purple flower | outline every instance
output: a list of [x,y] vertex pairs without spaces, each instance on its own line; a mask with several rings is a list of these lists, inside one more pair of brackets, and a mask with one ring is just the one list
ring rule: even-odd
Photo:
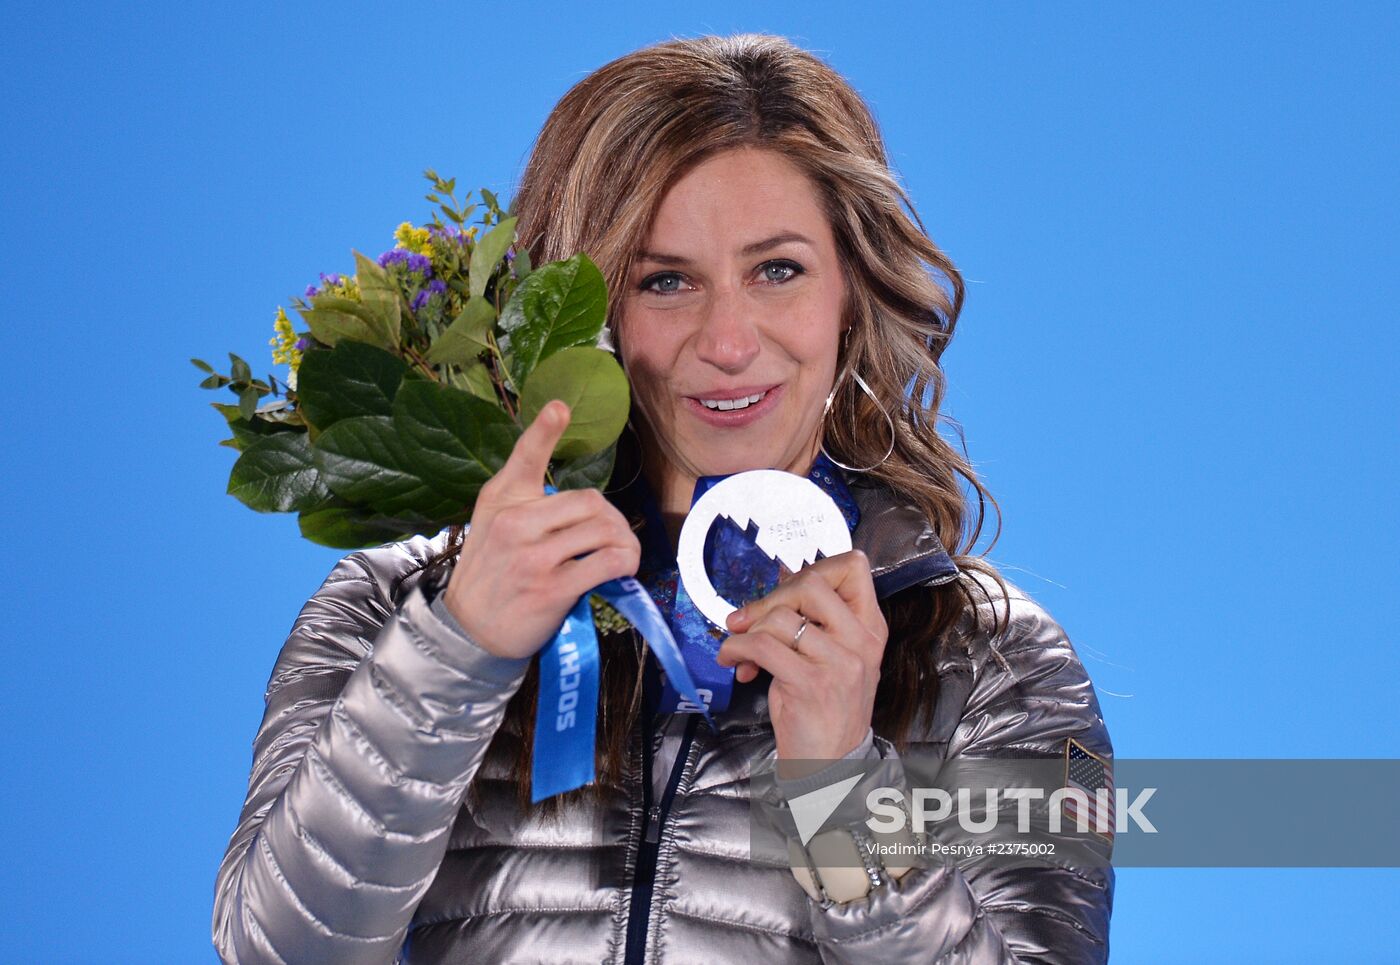
[[414,297],[411,303],[411,309],[416,312],[422,309],[433,296],[446,291],[447,287],[445,283],[438,279],[434,279],[427,287],[419,291]]
[[319,273],[320,286],[312,285],[308,285],[303,296],[309,299],[323,292],[332,287],[341,285],[343,281],[342,275],[334,274]]
[[297,339],[294,348],[299,351],[306,351],[309,347],[309,342],[305,337]]
[[425,256],[402,249],[394,249],[381,255],[378,260],[381,267],[387,268],[396,264],[403,264],[409,272],[418,273],[426,279],[432,277],[431,261]]

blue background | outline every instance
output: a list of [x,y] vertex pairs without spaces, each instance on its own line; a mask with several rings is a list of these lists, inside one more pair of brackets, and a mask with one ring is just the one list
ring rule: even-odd
[[[1005,533],[990,555],[1068,628],[1095,682],[1119,757],[1400,757],[1392,696],[1396,680],[1397,297],[1400,7],[1392,4],[908,5],[713,3],[679,14],[646,4],[142,5],[9,4],[0,41],[2,242],[5,585],[10,606],[3,705],[6,776],[0,961],[212,962],[208,928],[215,870],[240,808],[267,676],[293,618],[341,554],[301,542],[292,517],[257,516],[223,493],[232,456],[188,357],[240,352],[266,374],[273,310],[322,272],[351,269],[350,250],[384,251],[398,222],[428,217],[420,171],[428,165],[508,196],[545,114],[569,86],[609,59],[666,37],[751,30],[785,34],[828,59],[874,104],[895,164],[930,231],[969,279],[967,305],[948,356],[949,411],[964,423],[973,460],[1005,512]],[[1117,962],[1399,961],[1395,870],[1124,870],[1120,874],[1111,945]]]

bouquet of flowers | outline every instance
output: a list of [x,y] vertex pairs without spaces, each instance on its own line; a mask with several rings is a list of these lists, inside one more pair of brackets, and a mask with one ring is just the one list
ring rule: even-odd
[[478,204],[455,198],[455,181],[426,171],[436,212],[427,226],[399,225],[395,247],[373,260],[355,251],[355,274],[325,274],[291,305],[306,327],[299,331],[283,307],[276,310],[273,362],[290,367],[285,381],[255,379],[247,362],[230,352],[231,370],[224,375],[199,358],[190,361],[206,374],[201,387],[231,390],[237,401],[215,404],[233,435],[220,443],[240,452],[229,476],[228,493],[259,512],[296,512],[302,536],[322,545],[352,550],[417,534],[434,535],[447,525],[469,521],[479,488],[503,465],[522,429],[549,400],[562,399],[572,408],[571,424],[555,450],[550,480],[559,489],[603,486],[611,473],[616,442],[627,419],[630,397],[627,379],[613,355],[601,347],[608,295],[601,271],[583,254],[535,268],[515,240],[515,218],[485,189]]

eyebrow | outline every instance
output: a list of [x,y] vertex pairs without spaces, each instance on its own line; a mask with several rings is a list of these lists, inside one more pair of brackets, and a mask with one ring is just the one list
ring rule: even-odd
[[[786,243],[802,243],[815,248],[815,244],[805,236],[796,232],[787,231],[766,239],[748,244],[741,248],[739,253],[744,256],[752,256]],[[685,265],[691,260],[682,256],[643,251],[636,256],[638,261],[644,260],[669,265]]]

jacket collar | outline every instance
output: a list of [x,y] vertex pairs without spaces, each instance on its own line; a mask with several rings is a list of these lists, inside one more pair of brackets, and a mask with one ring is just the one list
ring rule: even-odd
[[937,535],[930,521],[916,505],[900,501],[888,488],[860,480],[848,479],[848,485],[860,511],[860,521],[852,535],[853,547],[864,552],[869,558],[877,596],[882,599],[913,585],[938,586],[956,579],[959,570]]

